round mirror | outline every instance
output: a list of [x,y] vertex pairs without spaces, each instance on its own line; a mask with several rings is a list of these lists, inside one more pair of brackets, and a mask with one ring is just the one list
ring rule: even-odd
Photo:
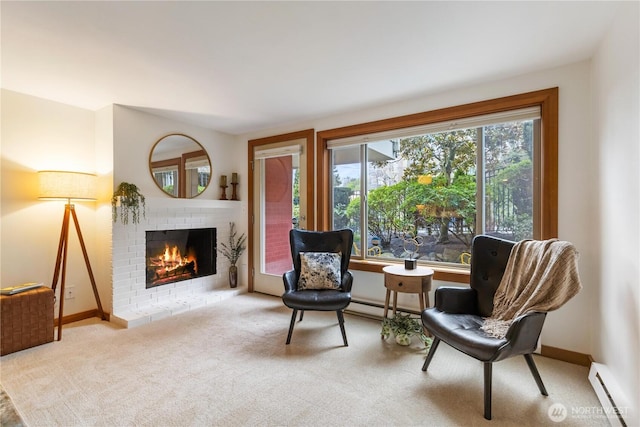
[[170,134],[159,139],[154,145],[151,151],[149,161],[150,171],[154,181],[160,189],[170,196],[178,198],[194,198],[203,192],[209,184],[211,175],[211,162],[205,149],[195,139],[183,134]]

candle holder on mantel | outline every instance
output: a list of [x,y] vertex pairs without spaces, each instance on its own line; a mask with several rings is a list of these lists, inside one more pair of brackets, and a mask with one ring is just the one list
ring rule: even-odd
[[233,182],[231,183],[232,187],[232,195],[231,200],[237,201],[238,199],[239,201],[237,194],[237,189],[238,183],[233,183]]
[[232,187],[232,195],[231,200],[237,201],[238,200],[237,189],[238,183],[239,185],[238,178],[238,174],[234,172],[232,175],[231,183]]
[[219,185],[222,191],[222,193],[220,199],[221,200],[228,200],[227,197],[226,193],[227,183],[227,176],[225,175],[221,175],[220,179],[220,183]]

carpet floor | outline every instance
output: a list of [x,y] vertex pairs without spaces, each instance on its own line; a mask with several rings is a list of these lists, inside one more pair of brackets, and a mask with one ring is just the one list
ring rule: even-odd
[[587,368],[539,356],[535,359],[550,396],[541,396],[523,357],[497,362],[493,369],[493,421],[483,419],[483,365],[441,343],[427,373],[421,371],[426,351],[417,336],[410,347],[399,346],[392,340],[380,340],[380,321],[349,314],[345,316],[349,347],[343,347],[335,313],[306,312],[303,321],[296,324],[291,344],[284,345],[291,313],[278,298],[257,294],[243,294],[221,302],[132,329],[123,329],[95,318],[64,326],[64,339],[0,358],[0,380],[27,426],[361,426],[457,426],[533,426],[556,425],[548,413],[560,404],[568,412],[562,426],[608,425],[608,419],[588,414],[600,405],[587,379]]

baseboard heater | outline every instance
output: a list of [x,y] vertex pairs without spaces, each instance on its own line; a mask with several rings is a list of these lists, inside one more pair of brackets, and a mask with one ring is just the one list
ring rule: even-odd
[[[381,320],[383,316],[384,305],[379,303],[364,300],[356,299],[352,299],[350,304],[357,304],[362,306],[360,310],[349,307],[344,311],[348,313]],[[407,314],[411,314],[420,316],[421,312],[419,311],[409,309],[402,307],[397,307],[397,311]],[[390,303],[389,312],[392,312],[392,307]]]
[[630,415],[626,412],[630,409],[628,406],[621,406],[624,402],[621,394],[615,385],[615,381],[604,364],[592,363],[588,378],[601,404],[603,410],[602,414],[608,418],[612,426],[628,427],[625,421],[625,416]]

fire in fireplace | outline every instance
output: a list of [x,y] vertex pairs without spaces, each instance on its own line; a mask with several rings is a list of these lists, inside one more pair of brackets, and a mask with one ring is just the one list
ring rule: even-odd
[[146,289],[193,278],[211,275],[216,273],[216,228],[204,228],[200,229],[146,231]]

